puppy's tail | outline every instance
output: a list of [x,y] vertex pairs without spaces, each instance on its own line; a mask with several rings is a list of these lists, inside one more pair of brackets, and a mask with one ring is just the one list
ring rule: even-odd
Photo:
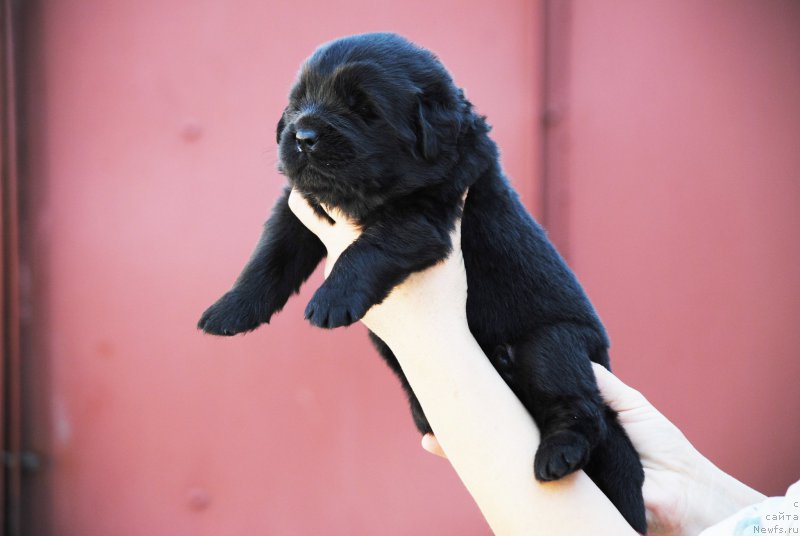
[[606,405],[605,414],[607,433],[605,440],[598,444],[592,452],[588,463],[584,468],[585,472],[617,508],[629,524],[639,533],[645,534],[647,529],[642,489],[644,478],[643,468],[638,454],[624,430],[618,421],[616,412]]

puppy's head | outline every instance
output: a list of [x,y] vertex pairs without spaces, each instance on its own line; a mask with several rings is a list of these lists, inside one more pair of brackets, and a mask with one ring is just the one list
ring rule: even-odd
[[396,35],[383,33],[351,36],[322,45],[303,65],[297,82],[291,92],[289,102],[278,124],[279,168],[299,190],[359,217],[392,198],[441,180],[457,159],[457,145],[471,114],[471,108],[442,65],[433,54]]

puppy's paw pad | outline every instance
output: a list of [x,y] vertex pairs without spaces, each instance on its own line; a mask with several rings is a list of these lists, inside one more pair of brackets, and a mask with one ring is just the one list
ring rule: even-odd
[[305,318],[311,323],[316,326],[330,329],[342,326],[348,326],[362,318],[372,304],[364,295],[358,292],[346,292],[334,287],[323,285],[317,291],[309,303],[305,311]]
[[591,449],[589,443],[585,437],[572,431],[567,430],[554,433],[543,438],[535,456],[534,465],[535,477],[541,481],[548,481],[557,480],[583,467],[589,459]]
[[230,291],[204,312],[196,327],[207,333],[215,335],[230,336],[252,330],[261,324],[269,321],[269,317],[264,314],[264,304],[256,303],[236,291]]

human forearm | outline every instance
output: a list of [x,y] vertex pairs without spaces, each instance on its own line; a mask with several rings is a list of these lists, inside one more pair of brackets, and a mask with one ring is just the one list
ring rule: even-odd
[[534,534],[621,534],[634,533],[605,497],[582,471],[556,482],[542,484],[533,478],[532,460],[539,442],[539,433],[529,414],[493,368],[468,330],[465,322],[457,318],[440,318],[418,323],[413,335],[389,337],[387,342],[395,353],[436,434],[437,438],[459,476],[472,495],[494,532],[499,535]]

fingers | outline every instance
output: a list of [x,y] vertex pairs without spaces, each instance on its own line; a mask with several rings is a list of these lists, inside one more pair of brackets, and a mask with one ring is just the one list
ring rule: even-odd
[[454,246],[458,246],[454,249],[460,248],[461,238],[461,223],[463,216],[463,211],[469,191],[468,187],[462,196],[461,201],[460,210],[461,208],[461,215],[455,222],[454,228],[450,234],[453,240]]
[[424,449],[432,454],[439,456],[443,458],[447,459],[447,457],[433,434],[429,433],[422,436],[421,444]]
[[626,411],[650,405],[643,395],[638,391],[626,385],[618,378],[604,367],[596,363],[592,363],[593,368],[598,386],[603,398],[610,407],[618,412]]
[[304,196],[296,190],[292,189],[288,201],[290,209],[307,228],[316,234],[325,242],[325,235],[333,231],[335,227],[341,227],[340,232],[360,232],[358,225],[339,209],[321,202],[319,204],[328,216],[334,221],[336,225],[332,224],[326,219],[319,215]]
[[[288,201],[289,207],[295,215],[308,229],[321,238],[325,235],[328,230],[332,227],[330,223],[318,215],[313,208],[303,196],[296,190],[292,188]],[[323,208],[328,212],[327,208]]]
[[340,224],[350,224],[351,222],[349,218],[342,212],[338,208],[330,206],[324,203],[320,203],[320,205],[327,214],[333,219],[335,223]]

